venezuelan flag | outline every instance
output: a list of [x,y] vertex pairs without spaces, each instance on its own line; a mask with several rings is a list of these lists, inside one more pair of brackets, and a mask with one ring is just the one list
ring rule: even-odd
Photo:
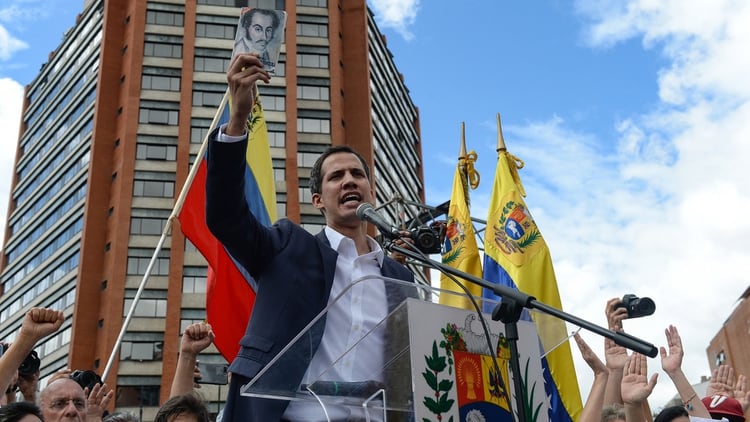
[[[446,233],[442,256],[442,263],[474,276],[481,278],[482,272],[481,262],[469,208],[469,184],[474,189],[479,185],[479,176],[474,169],[474,163],[477,157],[474,151],[466,153],[464,134],[464,126],[462,122],[462,135],[459,159],[454,177],[451,197],[446,222]],[[439,303],[445,305],[467,309],[473,309],[471,302],[463,296],[465,292],[450,278],[442,273],[441,278],[441,289],[457,292],[461,295],[445,294],[440,295]],[[464,283],[472,296],[481,297],[482,293],[482,287],[459,279],[458,281]]]
[[[209,267],[207,285],[206,303],[207,319],[216,335],[214,343],[218,349],[227,360],[232,361],[239,350],[239,342],[245,331],[255,299],[255,282],[247,273],[229,254],[206,226],[205,212],[206,156],[200,158],[199,168],[190,187],[179,215],[179,219],[182,231],[207,260]],[[247,123],[249,140],[246,153],[245,194],[250,210],[263,224],[270,225],[276,220],[276,196],[267,127],[259,96]],[[219,125],[229,121],[230,99],[219,110],[220,116]]]
[[[505,150],[498,115],[498,159],[487,220],[485,238],[484,279],[519,290],[552,307],[562,309],[559,293],[549,250],[523,198],[525,194],[517,169],[523,166],[522,162]],[[559,341],[567,337],[566,328],[563,322],[544,315],[535,315],[533,318],[539,334],[542,349],[549,352],[542,360],[547,395],[550,399],[549,421],[576,421],[582,408],[582,403],[569,343]],[[484,297],[499,299],[490,291],[485,289]]]

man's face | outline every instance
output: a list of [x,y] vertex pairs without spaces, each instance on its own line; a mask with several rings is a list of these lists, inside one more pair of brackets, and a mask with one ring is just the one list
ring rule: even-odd
[[268,43],[274,36],[273,19],[268,15],[259,13],[255,13],[252,17],[251,23],[248,29],[248,36],[255,50],[262,52],[266,50]]
[[324,161],[321,167],[322,180],[321,185],[321,193],[312,195],[312,203],[316,208],[324,210],[327,223],[334,228],[353,228],[362,223],[356,215],[356,209],[363,202],[372,202],[373,192],[363,166],[355,154],[347,152],[339,152],[328,156]]
[[41,408],[45,421],[49,422],[60,421],[84,421],[86,416],[86,399],[83,390],[78,383],[70,379],[59,379],[54,381],[50,384],[42,391],[40,400]]

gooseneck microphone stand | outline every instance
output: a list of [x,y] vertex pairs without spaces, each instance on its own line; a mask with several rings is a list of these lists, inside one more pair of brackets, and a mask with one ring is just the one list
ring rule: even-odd
[[619,345],[636,352],[653,358],[657,356],[658,350],[654,345],[629,334],[622,332],[610,330],[550,306],[525,293],[507,286],[490,282],[431,259],[423,254],[396,245],[392,242],[387,242],[385,247],[388,251],[397,252],[442,272],[455,276],[493,291],[497,295],[501,297],[503,301],[493,310],[492,319],[505,323],[505,335],[509,343],[511,355],[510,364],[513,375],[516,400],[516,409],[519,421],[528,421],[523,404],[523,398],[520,365],[517,346],[518,334],[517,324],[524,308],[531,310],[535,309],[580,327],[609,339]]

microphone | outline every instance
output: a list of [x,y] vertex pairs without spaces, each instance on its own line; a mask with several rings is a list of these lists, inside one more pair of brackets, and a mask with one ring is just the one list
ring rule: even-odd
[[399,231],[384,220],[382,216],[378,213],[370,203],[361,203],[356,210],[356,215],[360,220],[369,222],[375,226],[382,234],[384,236],[392,240],[402,237]]

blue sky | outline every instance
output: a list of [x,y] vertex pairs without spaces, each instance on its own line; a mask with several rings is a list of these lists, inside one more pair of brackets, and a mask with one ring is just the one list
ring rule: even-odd
[[[527,163],[520,173],[528,195],[526,200],[550,248],[565,311],[604,326],[603,308],[607,299],[629,293],[653,298],[658,306],[655,316],[625,322],[627,331],[660,346],[665,344],[664,329],[672,323],[681,331],[685,352],[683,368],[692,383],[709,374],[705,350],[747,286],[746,268],[750,258],[750,180],[744,172],[750,161],[750,87],[746,75],[750,74],[750,25],[750,3],[730,0],[701,1],[593,0],[524,2],[468,1],[461,7],[444,0],[369,0],[420,113],[428,204],[435,205],[448,199],[458,151],[461,122],[465,122],[467,147],[477,151],[482,184],[472,194],[472,216],[485,219],[496,160],[496,113],[501,113],[507,149]],[[7,0],[0,7],[0,93],[5,99],[0,109],[0,218],[5,212],[23,88],[72,24],[83,2],[43,2],[39,0]],[[648,371],[662,373],[652,397],[652,408],[658,408],[676,392],[656,359],[651,359]],[[584,398],[592,376],[572,345]],[[586,332],[583,337],[601,354],[602,339]]]

